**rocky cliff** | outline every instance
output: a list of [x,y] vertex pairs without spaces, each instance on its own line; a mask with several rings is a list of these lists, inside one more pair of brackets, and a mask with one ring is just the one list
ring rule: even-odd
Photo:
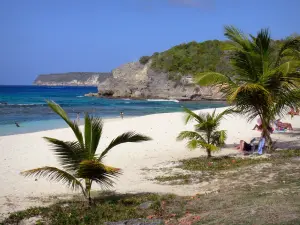
[[51,74],[44,74],[40,75],[35,79],[34,84],[37,85],[58,86],[97,86],[97,85],[111,76],[111,73],[86,72],[69,72],[71,73]]
[[182,78],[178,81],[170,80],[167,73],[154,71],[151,67],[151,60],[143,66],[140,62],[127,63],[121,66],[112,71],[112,76],[101,82],[98,86],[98,95],[107,97],[138,98],[159,98],[168,99],[191,100],[211,99],[216,100],[222,99],[222,94],[220,93],[218,88],[202,87],[195,85],[192,81],[192,77],[188,75],[180,77]]

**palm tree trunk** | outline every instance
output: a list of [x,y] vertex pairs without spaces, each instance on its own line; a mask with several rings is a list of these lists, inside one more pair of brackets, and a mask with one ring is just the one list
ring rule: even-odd
[[273,143],[272,139],[270,135],[270,132],[267,132],[267,134],[265,136],[267,148],[266,149],[267,153],[269,153],[273,152],[274,148],[273,150]]
[[211,150],[207,149],[206,148],[207,154],[207,158],[211,158],[212,157],[211,152]]
[[92,204],[92,200],[90,195],[90,191],[89,189],[88,198],[89,202],[89,206],[93,205]]
[[92,201],[90,193],[91,191],[91,181],[89,179],[85,179],[86,191],[88,199],[89,205],[90,207],[92,205]]
[[262,120],[263,124],[262,123],[263,127],[262,133],[263,131],[263,136],[264,136],[266,140],[265,144],[266,142],[266,151],[267,153],[271,153],[273,150],[273,142],[271,137],[270,128],[270,121],[268,121]]

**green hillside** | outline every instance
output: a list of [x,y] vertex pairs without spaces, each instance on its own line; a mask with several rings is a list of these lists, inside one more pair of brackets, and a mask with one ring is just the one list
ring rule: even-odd
[[207,41],[200,43],[195,41],[178,45],[173,47],[166,51],[159,53],[154,53],[151,57],[147,56],[140,57],[140,62],[145,65],[152,58],[152,69],[159,71],[168,72],[170,75],[170,79],[178,79],[184,74],[194,74],[198,72],[209,71],[227,72],[230,70],[228,62],[228,53],[226,50],[226,42],[222,42],[217,40]]
[[[230,53],[229,48],[228,41],[209,40],[204,42],[198,42],[194,41],[177,45],[163,52],[158,53],[158,51],[151,56],[144,56],[139,59],[140,63],[145,64],[151,59],[152,61],[151,67],[155,70],[169,73],[169,78],[173,80],[177,80],[181,78],[182,75],[192,75],[198,73],[196,72],[212,71],[224,73],[230,73],[229,55]],[[275,40],[273,43],[273,47],[277,48],[283,44],[283,40]],[[297,34],[293,34],[286,38],[285,40],[291,37],[300,36]]]

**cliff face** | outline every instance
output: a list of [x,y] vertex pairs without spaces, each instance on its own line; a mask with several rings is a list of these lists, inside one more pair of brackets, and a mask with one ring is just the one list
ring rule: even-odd
[[70,72],[72,73],[51,74],[44,74],[40,75],[35,79],[34,84],[38,85],[55,86],[96,86],[100,83],[106,79],[111,76],[111,73],[107,73],[87,72]]
[[169,80],[167,73],[161,72],[157,72],[151,69],[151,60],[147,64],[143,65],[138,62],[129,63],[121,66],[112,71],[112,76],[101,82],[98,86],[98,91],[100,96],[118,97],[127,98],[161,98],[168,99],[191,100],[211,99],[218,100],[222,99],[222,94],[220,93],[218,88],[203,87],[193,84],[191,76],[184,76],[178,81]]

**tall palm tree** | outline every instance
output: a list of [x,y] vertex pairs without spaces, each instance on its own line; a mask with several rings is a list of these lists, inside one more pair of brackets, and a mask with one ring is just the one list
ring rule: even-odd
[[196,114],[190,110],[185,108],[186,117],[185,121],[186,125],[188,122],[193,120],[197,122],[195,126],[195,131],[183,131],[178,135],[177,140],[181,140],[188,139],[188,147],[192,150],[198,148],[203,148],[206,150],[208,158],[212,156],[211,153],[220,149],[225,143],[227,135],[225,130],[218,130],[221,120],[226,116],[235,112],[231,109],[227,109],[217,115],[216,110],[213,111],[212,114],[208,113],[202,113]]
[[229,43],[230,61],[232,69],[231,74],[224,74],[213,72],[207,72],[201,73],[195,76],[196,83],[204,86],[217,85],[221,86],[221,91],[223,91],[229,103],[234,105],[237,110],[248,117],[249,122],[258,116],[262,121],[263,131],[267,139],[268,146],[272,146],[272,140],[270,136],[269,125],[276,115],[282,115],[287,113],[287,106],[292,107],[298,107],[300,104],[300,92],[299,87],[300,69],[300,41],[299,37],[292,37],[280,43],[271,40],[269,29],[261,29],[256,36],[246,35],[243,32],[232,26],[225,26],[225,35],[231,42]]
[[77,141],[64,141],[48,137],[43,138],[53,146],[53,150],[58,159],[63,169],[49,166],[28,170],[20,173],[25,176],[44,177],[54,181],[61,182],[74,190],[81,190],[84,196],[89,199],[89,204],[91,204],[91,189],[93,181],[105,188],[113,186],[113,179],[120,175],[121,171],[120,169],[108,166],[103,164],[102,160],[112,148],[120,144],[131,142],[139,142],[151,140],[149,137],[131,132],[124,133],[113,139],[107,147],[103,150],[101,154],[96,154],[97,149],[103,130],[103,123],[101,118],[91,117],[86,113],[85,118],[84,135],[80,130],[79,126],[71,121],[65,111],[57,104],[51,101],[47,101],[48,106],[66,122],[72,130],[76,137]]

